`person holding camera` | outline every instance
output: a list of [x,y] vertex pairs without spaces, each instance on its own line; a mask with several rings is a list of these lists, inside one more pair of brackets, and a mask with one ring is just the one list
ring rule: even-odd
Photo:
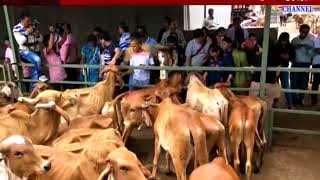
[[[60,47],[59,51],[61,59],[64,64],[79,64],[78,51],[76,41],[71,31],[71,26],[70,24],[62,23],[63,24],[55,25],[54,29],[59,35],[61,39],[60,41],[59,39],[58,46]],[[67,74],[67,80],[72,81],[77,81],[79,72],[78,69],[74,68],[65,68],[65,70]],[[71,89],[77,87],[74,85],[67,85],[67,88]]]
[[34,47],[38,44],[41,39],[41,38],[37,32],[35,32],[35,28],[31,26],[31,19],[29,15],[23,14],[21,16],[20,23],[14,26],[13,30],[13,34],[17,43],[19,44],[19,49],[21,57],[34,65],[31,70],[31,79],[34,80],[39,80],[40,74],[41,76],[41,59],[39,55],[34,51]]
[[[49,65],[61,65],[62,63],[61,57],[60,56],[57,50],[55,45],[54,38],[57,35],[53,26],[49,26],[49,32],[50,34],[44,36],[44,40],[43,41],[44,45],[43,54],[47,61]],[[66,73],[64,68],[60,66],[49,66],[49,74],[50,80],[54,82],[57,81],[62,81],[66,79],[67,77]],[[62,89],[61,85],[57,84],[53,84],[52,87],[56,90],[62,90]]]

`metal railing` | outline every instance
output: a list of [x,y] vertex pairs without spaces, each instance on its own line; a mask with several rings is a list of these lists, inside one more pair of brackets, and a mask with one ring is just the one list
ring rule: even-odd
[[[192,71],[224,71],[247,72],[259,72],[263,69],[260,67],[189,67],[167,66],[118,66],[118,68],[122,70],[129,69],[159,70],[176,71],[183,71],[187,72]],[[315,111],[303,110],[295,110],[276,108],[272,108],[269,112],[269,119],[266,123],[267,134],[269,143],[270,146],[272,142],[272,132],[276,131],[314,135],[320,135],[320,132],[301,129],[294,129],[275,127],[273,126],[274,120],[274,113],[289,113],[311,115],[320,115],[320,112]],[[300,68],[294,68],[272,67],[268,67],[266,71],[295,72],[303,72],[320,73],[320,69]],[[56,67],[58,66],[68,68],[75,68],[79,69],[86,68],[93,68],[97,69],[101,67],[99,65],[95,65],[65,64],[59,65],[46,65],[49,67]],[[281,92],[295,93],[312,94],[320,94],[320,91],[303,90],[293,89],[281,89]],[[73,84],[88,85],[94,85],[94,82],[74,81],[49,81],[49,83]],[[232,90],[237,91],[245,91],[254,90],[258,91],[262,88],[265,88],[263,83],[260,88],[256,89],[244,88],[231,88]],[[21,82],[38,82],[33,80],[27,79],[21,79]],[[31,64],[20,63],[19,66],[34,66]],[[138,86],[141,87],[149,87],[154,85],[152,84],[144,86]],[[273,89],[270,91],[277,91],[277,89]]]

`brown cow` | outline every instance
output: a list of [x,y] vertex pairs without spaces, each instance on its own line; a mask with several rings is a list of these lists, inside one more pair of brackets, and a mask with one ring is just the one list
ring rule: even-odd
[[63,92],[63,95],[70,95],[70,92],[73,96],[75,94],[78,98],[76,105],[65,108],[68,113],[71,119],[74,119],[75,117],[92,115],[96,114],[100,114],[105,102],[108,101],[112,100],[115,88],[116,79],[117,80],[123,84],[122,80],[118,74],[118,68],[114,65],[108,65],[110,66],[106,66],[105,73],[106,71],[106,79],[96,84],[95,86],[87,88],[67,90]]
[[253,156],[256,137],[260,138],[258,131],[258,122],[256,117],[256,114],[252,108],[251,108],[245,103],[233,94],[229,89],[225,88],[218,89],[222,92],[229,101],[230,108],[229,121],[228,123],[229,133],[233,154],[233,158],[234,160],[233,164],[236,171],[238,172],[240,163],[240,159],[243,155],[240,158],[239,153],[240,155],[239,150],[244,151],[245,148],[246,156],[246,162],[245,166],[247,179],[250,180],[252,173],[252,160]]
[[80,117],[76,118],[69,123],[71,124],[64,123],[60,124],[58,135],[59,136],[68,131],[72,129],[84,128],[103,129],[110,128],[114,127],[114,123],[113,119],[109,118],[109,116],[103,115],[97,114],[99,115],[95,115]]
[[[179,92],[176,88],[169,87],[163,88],[165,87],[163,87],[157,86],[149,88],[141,89],[134,91],[128,92],[121,94],[115,98],[116,107],[116,112],[118,119],[119,117],[119,122],[120,126],[124,125],[124,128],[122,138],[122,139],[125,144],[130,135],[133,129],[133,128],[138,127],[138,130],[140,130],[143,124],[143,120],[142,120],[146,115],[146,111],[140,108],[142,104],[144,104],[146,96],[147,97],[153,97],[154,94],[157,94],[157,98],[158,97],[162,96],[163,93],[165,97],[166,97],[174,95]],[[118,106],[117,101],[119,100],[121,99],[119,109]],[[178,102],[175,103],[180,103],[177,98],[173,98]],[[147,127],[149,127],[153,124],[147,124],[146,123]]]
[[109,154],[118,148],[123,147],[124,145],[121,140],[121,136],[116,130],[111,128],[102,130],[83,128],[71,130],[61,136],[53,143],[54,147],[40,146],[36,146],[37,153],[51,160],[53,168],[47,174],[40,176],[40,180],[44,180],[48,179],[53,180],[61,180],[80,179],[85,180],[98,179],[100,173],[106,168],[105,161]]
[[207,88],[198,78],[195,74],[191,74],[189,78],[189,82],[188,87],[186,101],[189,107],[202,113],[217,117],[221,122],[222,122],[225,126],[228,119],[228,101],[219,90]]
[[189,180],[240,180],[240,179],[237,174],[236,174],[232,168],[232,167],[227,164],[226,163],[223,158],[219,157],[216,157],[212,162],[201,166],[194,170],[191,174],[189,178]]
[[107,165],[106,166],[105,170],[100,174],[99,180],[105,180],[109,179],[116,180],[147,180],[151,174],[141,163],[133,152],[129,151],[126,147],[122,147],[115,150],[109,154],[106,160]]
[[49,146],[35,145],[34,147],[37,154],[44,158],[49,160],[51,163],[51,169],[47,173],[43,174],[31,174],[27,180],[88,180],[97,179],[99,176],[99,172],[95,170],[95,164],[91,161],[89,161],[84,155],[77,154],[53,147]]
[[[14,103],[16,104],[11,104],[1,107],[0,108],[0,115],[5,115],[13,111],[14,110],[20,110],[25,112],[29,114],[30,114],[34,111],[34,107],[24,103],[18,102]],[[34,98],[41,92],[45,90],[50,89],[50,86],[46,83],[35,83],[34,88],[32,92],[29,97],[30,98]]]
[[266,119],[267,109],[267,103],[257,97],[253,96],[248,96],[240,95],[236,97],[230,89],[227,88],[230,86],[224,83],[219,83],[214,86],[214,88],[220,89],[218,90],[228,99],[232,97],[233,98],[238,98],[244,103],[251,109],[255,112],[256,122],[258,123],[257,130],[258,132],[256,136],[256,144],[258,147],[258,155],[255,163],[254,170],[256,172],[258,172],[262,164],[263,151],[265,150],[267,142],[266,143],[266,138],[264,128],[264,120]]
[[[0,143],[0,152],[3,158],[0,167],[1,167],[0,174],[0,179],[5,180],[17,179],[22,178],[27,178],[31,174],[41,174],[45,173],[50,170],[51,166],[50,162],[41,158],[37,153],[35,153],[34,149],[30,141],[21,136],[15,135],[9,137]],[[7,169],[6,165],[9,166]]]
[[101,130],[97,129],[82,128],[78,129],[74,129],[69,131],[58,138],[52,143],[54,146],[67,151],[85,155],[88,159],[95,163],[97,169],[101,172],[104,168],[103,164],[103,160],[105,160],[110,152],[120,147],[123,147],[124,145],[121,139],[121,137],[117,130],[112,128]]
[[[194,167],[208,162],[208,156],[206,144],[206,133],[200,119],[200,113],[192,110],[180,105],[174,104],[170,98],[165,98],[160,104],[154,105],[149,103],[144,107],[140,107],[145,110],[145,123],[150,125],[154,124],[155,144],[155,152],[153,164],[152,178],[155,178],[161,150],[161,146],[166,152],[168,152],[173,162],[178,180],[186,180],[186,168],[192,155],[193,149],[193,145],[194,143],[195,155]],[[130,112],[134,113],[133,108]]]
[[4,85],[0,87],[0,107],[3,106],[7,106],[5,105],[11,104],[16,102],[18,97],[22,95],[20,91],[18,89],[15,83],[11,82],[9,82]]
[[18,110],[13,111],[9,114],[0,118],[0,140],[5,138],[11,135],[16,134],[24,135],[30,138],[34,144],[45,144],[49,142],[56,136],[60,122],[60,116],[63,116],[69,122],[69,116],[62,108],[67,105],[74,101],[73,98],[75,97],[70,97],[67,100],[66,97],[62,97],[62,93],[58,91],[50,90],[46,90],[48,91],[41,92],[36,98],[32,99],[20,97],[19,101],[28,103],[35,106],[36,110],[31,114]]

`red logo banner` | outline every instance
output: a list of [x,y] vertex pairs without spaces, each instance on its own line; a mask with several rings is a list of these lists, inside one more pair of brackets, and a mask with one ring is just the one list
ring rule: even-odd
[[237,5],[241,3],[241,5],[315,5],[320,4],[320,0],[243,0],[239,3],[239,0],[227,0],[229,1],[221,0],[163,0],[159,1],[143,0],[0,0],[0,4],[13,5],[48,5],[71,6],[100,6],[104,5],[108,6],[113,5],[125,6],[130,5],[134,6],[135,5],[139,6],[150,5],[160,6],[169,5],[228,5]]

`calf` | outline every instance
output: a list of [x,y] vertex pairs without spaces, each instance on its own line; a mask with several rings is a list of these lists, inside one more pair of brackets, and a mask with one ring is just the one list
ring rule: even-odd
[[107,164],[105,169],[100,175],[99,180],[105,180],[109,179],[118,180],[146,180],[150,177],[150,172],[143,166],[134,153],[130,151],[126,148],[122,147],[115,150],[109,154],[106,160],[106,164]]
[[240,179],[237,174],[236,174],[232,168],[232,167],[225,163],[224,159],[219,157],[216,157],[212,162],[201,166],[194,170],[191,174],[189,178],[189,180],[235,180],[240,180]]
[[[43,159],[35,152],[33,147],[30,141],[21,136],[15,135],[7,138],[0,143],[0,152],[3,158],[1,164],[4,166],[0,168],[9,167],[2,173],[6,173],[0,175],[0,179],[7,180],[12,179],[16,176],[16,179],[23,178],[27,178],[31,174],[41,174],[45,173],[49,171],[51,167],[51,163],[48,161]],[[3,177],[5,175],[8,177]],[[4,160],[4,165],[3,163]]]

